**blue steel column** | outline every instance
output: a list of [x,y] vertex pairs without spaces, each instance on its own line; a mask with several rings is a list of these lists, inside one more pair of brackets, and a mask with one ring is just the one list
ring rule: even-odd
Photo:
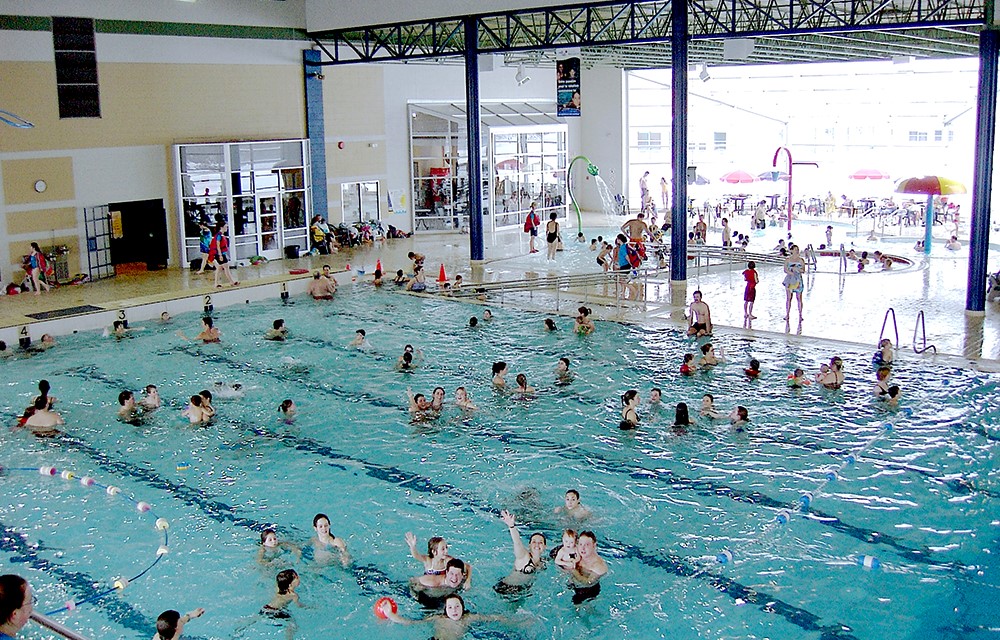
[[687,0],[672,0],[672,33],[671,38],[672,60],[672,133],[671,137],[672,159],[672,178],[671,257],[670,264],[672,282],[682,282],[686,280],[687,262],[687,113],[688,75],[688,29]]
[[484,257],[484,246],[482,208],[482,178],[479,81],[478,35],[477,20],[467,16],[464,20],[465,40],[466,93],[468,148],[469,211],[470,257],[471,261],[482,261]]
[[311,202],[306,203],[307,222],[314,215],[319,215],[328,220],[328,204],[323,89],[323,82],[318,76],[322,71],[323,67],[311,64],[320,62],[322,52],[310,49],[303,51],[305,89],[306,135],[309,141],[311,172],[310,170]]
[[970,253],[967,292],[966,311],[983,315],[985,308],[986,284],[989,240],[990,212],[996,120],[998,77],[998,54],[1000,50],[1000,31],[985,29],[980,34],[980,62],[977,109],[975,159],[970,240]]

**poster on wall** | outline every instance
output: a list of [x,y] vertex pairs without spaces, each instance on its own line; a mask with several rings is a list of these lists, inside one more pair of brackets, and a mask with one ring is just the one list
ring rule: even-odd
[[561,117],[573,117],[581,115],[580,68],[580,58],[576,57],[556,61],[557,103],[557,115]]

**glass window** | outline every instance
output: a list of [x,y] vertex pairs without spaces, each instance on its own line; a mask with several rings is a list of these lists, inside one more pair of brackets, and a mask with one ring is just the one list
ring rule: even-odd
[[283,195],[282,202],[283,226],[286,231],[293,229],[305,228],[306,224],[306,213],[304,209],[305,194],[301,191],[289,192]]
[[726,151],[726,146],[727,136],[726,132],[714,132],[713,136],[714,144],[714,151]]

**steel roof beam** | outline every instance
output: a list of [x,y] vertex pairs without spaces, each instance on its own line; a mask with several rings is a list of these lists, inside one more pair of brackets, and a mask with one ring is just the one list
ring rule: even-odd
[[[874,32],[890,33],[931,27],[980,29],[985,25],[988,0],[689,0],[690,37],[693,41],[734,37],[807,36],[811,35]],[[669,0],[613,0],[562,7],[540,8],[473,15],[479,35],[479,52],[486,53],[553,49],[568,46],[586,47],[669,43],[671,28]],[[328,56],[321,65],[407,60],[462,55],[464,50],[463,19],[443,18],[321,32],[310,34]],[[961,32],[968,41],[968,53],[977,47],[975,33]],[[942,55],[962,55],[946,48]],[[939,50],[930,47],[930,55]]]

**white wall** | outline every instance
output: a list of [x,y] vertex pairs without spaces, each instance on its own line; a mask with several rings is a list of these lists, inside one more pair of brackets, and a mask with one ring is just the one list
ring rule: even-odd
[[409,21],[432,18],[463,16],[473,12],[477,14],[525,8],[558,6],[567,4],[566,0],[365,0],[355,2],[323,0],[306,0],[306,18],[308,31],[317,31]]
[[[570,137],[579,141],[575,152],[587,156],[600,170],[601,177],[608,185],[612,193],[625,193],[623,182],[628,177],[625,170],[626,164],[627,124],[625,120],[626,90],[625,74],[620,68],[596,67],[592,69],[583,69],[581,74],[582,112],[579,125],[579,135]],[[592,179],[578,163],[573,176],[574,193],[582,209],[602,211],[602,204],[599,193]]]
[[0,0],[0,15],[89,17],[103,19],[218,24],[305,28],[305,0],[202,0],[190,1],[168,0]]
[[[386,162],[387,172],[385,178],[389,190],[401,190],[406,196],[408,214],[386,216],[386,223],[405,229],[410,229],[412,208],[409,159],[410,158],[407,103],[412,102],[453,101],[465,104],[465,73],[463,65],[387,64],[384,68],[385,102]],[[531,100],[548,100],[555,103],[555,67],[529,68],[530,82],[518,87],[514,79],[517,68],[499,66],[493,71],[480,73],[480,96],[483,101],[504,99],[516,101]]]

